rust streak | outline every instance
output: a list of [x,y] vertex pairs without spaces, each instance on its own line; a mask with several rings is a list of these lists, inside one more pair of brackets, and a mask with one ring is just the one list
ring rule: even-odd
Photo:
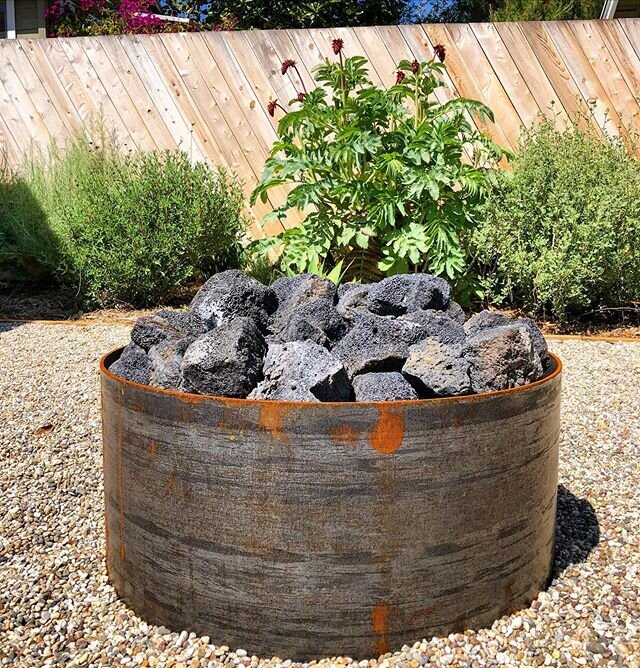
[[378,603],[373,608],[371,612],[371,621],[373,631],[378,638],[376,648],[378,654],[383,655],[389,651],[389,620],[392,610],[391,606],[385,603]]
[[390,454],[396,451],[401,447],[404,435],[404,416],[401,407],[388,406],[384,404],[377,405],[378,415],[378,420],[370,435],[370,442],[373,449],[385,454]]
[[289,412],[288,408],[279,405],[275,402],[266,402],[260,406],[258,419],[260,428],[264,430],[269,431],[274,439],[286,442],[290,439],[284,430],[284,426],[285,420]]
[[119,517],[120,539],[119,555],[121,560],[124,561],[126,552],[124,538],[124,523],[123,478],[122,428],[122,404],[123,396],[118,404],[118,426],[117,430],[118,446],[118,495]]
[[148,452],[148,457],[150,460],[154,460],[156,458],[159,447],[157,443],[155,441],[151,441],[149,445]]
[[174,490],[175,486],[175,482],[176,482],[174,477],[170,477],[167,484],[167,490],[168,492],[172,492]]
[[340,425],[333,427],[329,430],[329,434],[332,441],[337,444],[341,444],[351,446],[355,445],[360,440],[361,430],[358,429],[350,425]]

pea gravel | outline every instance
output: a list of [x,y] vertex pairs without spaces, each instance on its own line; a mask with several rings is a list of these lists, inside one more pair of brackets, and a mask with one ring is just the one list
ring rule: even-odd
[[[119,602],[106,578],[104,562],[98,360],[102,353],[127,342],[130,330],[125,326],[13,325],[0,325],[0,666],[151,666],[185,668],[222,666],[295,666],[287,657],[263,659],[250,655],[250,644],[244,649],[223,647],[224,638],[208,638],[148,625]],[[499,620],[489,629],[424,640],[411,638],[397,652],[359,663],[360,667],[479,666],[640,666],[640,576],[640,461],[637,452],[640,441],[640,344],[553,340],[551,347],[565,362],[557,559],[554,583],[527,609]],[[331,658],[316,663],[328,667],[358,663],[347,658]]]

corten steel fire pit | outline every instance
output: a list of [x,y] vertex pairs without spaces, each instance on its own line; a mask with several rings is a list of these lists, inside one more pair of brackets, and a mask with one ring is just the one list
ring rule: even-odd
[[252,654],[297,658],[342,655],[367,658],[432,635],[487,625],[500,616],[527,605],[547,583],[553,559],[559,430],[561,362],[553,355],[554,371],[541,381],[511,390],[458,398],[380,403],[302,403],[215,398],[156,389],[119,379],[107,370],[120,353],[117,349],[101,362],[108,573],[120,596],[148,622],[208,634],[215,643],[245,648]]

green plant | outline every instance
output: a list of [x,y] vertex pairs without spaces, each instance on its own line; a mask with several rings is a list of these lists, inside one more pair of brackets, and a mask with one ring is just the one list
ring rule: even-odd
[[21,266],[33,277],[33,265],[48,271],[61,285],[73,287],[85,305],[102,306],[122,302],[138,306],[150,305],[167,298],[179,287],[240,262],[242,251],[240,241],[245,229],[240,184],[221,169],[213,170],[203,163],[192,164],[184,152],[146,153],[123,156],[106,136],[98,147],[78,136],[69,142],[61,152],[53,148],[47,157],[35,155],[28,159],[20,173],[5,178],[0,193],[0,226],[3,230],[0,253],[5,257],[12,256],[14,267]]
[[503,174],[491,198],[484,224],[474,233],[472,245],[477,247],[480,271],[488,289],[488,298],[495,302],[508,302],[546,316],[564,320],[572,314],[604,308],[618,307],[640,300],[640,166],[636,158],[637,146],[624,146],[622,141],[596,129],[581,129],[576,122],[565,130],[556,129],[553,120],[545,120],[523,133],[519,152],[513,163],[513,172]]
[[[466,253],[462,241],[465,232],[475,225],[496,165],[503,155],[502,150],[472,126],[470,116],[493,119],[491,111],[480,102],[457,97],[441,104],[432,93],[444,84],[438,76],[444,71],[444,47],[436,45],[434,58],[428,62],[402,61],[398,66],[396,84],[385,90],[373,85],[368,77],[367,62],[362,56],[343,58],[342,40],[334,40],[333,47],[340,61],[320,63],[314,70],[315,81],[324,86],[300,94],[278,123],[279,141],[275,142],[251,201],[266,200],[270,188],[284,184],[293,185],[284,204],[269,215],[282,216],[292,206],[306,212],[304,223],[271,239],[258,242],[261,252],[268,246],[279,246],[281,265],[285,272],[307,270],[314,264],[324,266],[328,272],[342,260],[350,278],[375,279],[381,275],[424,269],[456,280],[466,269]],[[296,64],[289,60],[282,64],[283,75]],[[268,106],[272,115],[280,105],[274,100]]]

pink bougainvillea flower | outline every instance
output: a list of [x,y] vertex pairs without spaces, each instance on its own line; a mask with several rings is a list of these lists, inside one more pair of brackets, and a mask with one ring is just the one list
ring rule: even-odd
[[417,60],[415,58],[411,64],[411,69],[414,74],[417,74],[420,66]]
[[296,63],[294,60],[288,59],[284,61],[283,60],[281,67],[281,72],[284,76],[291,67],[295,67]]
[[334,54],[338,55],[342,50],[344,45],[344,41],[342,39],[338,38],[339,39],[334,39],[332,42],[332,49],[334,53]]
[[446,50],[443,44],[436,44],[433,48],[435,57],[436,57],[442,62],[444,62],[446,53]]
[[396,84],[400,84],[405,78],[405,76],[406,76],[404,72],[399,70],[396,74]]
[[277,100],[272,100],[268,103],[267,108],[268,112],[271,117],[274,117],[275,110],[277,105]]

